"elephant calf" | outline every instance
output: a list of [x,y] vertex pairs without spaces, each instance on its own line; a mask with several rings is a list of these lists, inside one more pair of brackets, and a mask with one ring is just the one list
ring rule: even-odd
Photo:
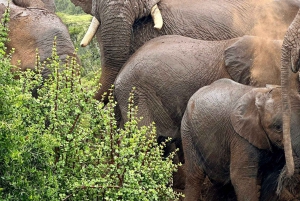
[[[273,172],[269,170],[280,170],[285,163],[282,139],[282,112],[281,87],[272,87],[257,88],[240,84],[228,79],[221,79],[208,86],[199,89],[190,99],[183,117],[181,127],[181,133],[182,143],[185,159],[186,178],[185,195],[185,201],[197,200],[202,184],[206,174],[215,186],[232,186],[239,201],[246,200],[256,201],[260,199],[260,188],[261,184],[267,176]],[[291,133],[293,153],[299,157],[300,151],[300,96],[295,90],[291,92]]]
[[[198,40],[186,37],[173,35],[154,38],[141,47],[138,51],[134,53],[123,67],[116,79],[114,92],[119,106],[121,119],[121,125],[127,121],[128,101],[130,93],[135,86],[134,95],[134,102],[138,107],[138,116],[144,118],[140,121],[140,125],[148,125],[155,121],[158,136],[173,138],[176,143],[177,147],[181,148],[180,135],[180,128],[181,122],[188,100],[198,89],[211,83],[221,78],[231,78],[236,81],[244,84],[256,86],[264,86],[267,84],[280,84],[280,73],[281,41],[275,40],[269,40],[253,36],[246,36],[229,40],[217,41],[210,41]],[[297,74],[293,74],[290,78],[293,88],[299,85]],[[183,162],[182,149],[179,150],[179,161]],[[178,188],[182,189],[183,184],[179,184]]]
[[[148,42],[137,51],[126,63],[118,75],[115,82],[115,95],[118,102],[121,113],[122,121],[127,121],[128,98],[133,86],[136,88],[134,92],[135,103],[138,107],[138,115],[143,117],[140,125],[149,125],[153,120],[156,124],[158,136],[171,137],[175,139],[180,139],[180,126],[182,117],[189,99],[198,89],[211,83],[221,78],[231,78],[236,81],[247,85],[260,86],[264,86],[267,84],[280,84],[280,73],[281,41],[273,40],[251,36],[246,36],[230,40],[218,41],[208,41],[198,40],[186,37],[173,35],[174,36],[164,36],[156,38]],[[296,88],[299,85],[298,76],[295,74],[291,76],[292,87]]]

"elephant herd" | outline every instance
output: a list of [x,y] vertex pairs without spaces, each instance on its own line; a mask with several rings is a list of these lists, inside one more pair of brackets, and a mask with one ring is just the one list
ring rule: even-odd
[[[299,93],[300,43],[300,1],[296,0],[125,0],[71,0],[74,5],[82,7],[83,11],[94,16],[93,21],[82,43],[85,47],[95,34],[100,48],[102,71],[100,81],[101,87],[95,96],[95,99],[107,101],[105,93],[114,83],[114,96],[117,101],[116,113],[119,117],[121,126],[127,121],[128,99],[133,86],[134,102],[138,108],[138,116],[143,117],[139,124],[146,125],[156,122],[158,141],[171,137],[173,142],[167,149],[171,151],[178,147],[179,151],[175,162],[183,163],[182,169],[174,174],[174,187],[184,191],[186,201],[209,200],[299,200],[300,138],[300,97]],[[15,49],[11,62],[25,69],[34,67],[37,48],[43,62],[50,57],[53,39],[56,35],[58,56],[63,60],[74,54],[74,48],[66,27],[54,13],[55,7],[54,0],[12,0],[8,50]],[[200,195],[204,188],[203,181],[208,178],[211,184],[208,196]],[[2,15],[9,0],[0,0],[0,11]],[[46,68],[44,76],[49,74]]]
[[[170,137],[179,149],[178,160],[183,163],[183,175],[175,175],[183,178],[184,182],[185,200],[197,200],[201,195],[202,182],[207,175],[216,191],[212,199],[218,200],[222,194],[233,194],[232,199],[243,200],[266,200],[287,199],[283,192],[293,191],[293,189],[278,190],[280,173],[285,169],[285,177],[290,178],[299,169],[295,170],[294,161],[300,152],[299,127],[297,123],[300,119],[299,106],[299,74],[290,72],[298,72],[299,64],[298,27],[300,14],[298,14],[300,2],[287,0],[277,1],[270,0],[260,1],[243,0],[235,1],[194,0],[180,1],[175,0],[117,1],[109,1],[101,0],[87,1],[71,0],[74,4],[82,7],[85,12],[93,15],[97,23],[92,31],[87,34],[88,39],[95,34],[100,46],[102,69],[100,81],[102,85],[95,98],[105,100],[105,93],[114,83],[114,95],[118,103],[117,112],[121,118],[121,125],[127,121],[128,97],[134,86],[134,102],[138,107],[138,116],[143,117],[139,125],[156,124],[158,139]],[[182,183],[174,183],[174,186],[182,188]],[[158,16],[150,15],[158,12]],[[86,45],[86,37],[82,45]]]

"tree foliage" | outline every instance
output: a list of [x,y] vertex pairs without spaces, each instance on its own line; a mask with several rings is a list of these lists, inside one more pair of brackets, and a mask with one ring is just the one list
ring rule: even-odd
[[56,7],[56,11],[58,12],[62,12],[64,13],[73,15],[84,14],[84,13],[80,7],[75,7],[70,0],[55,0]]
[[[4,55],[5,49],[3,36],[7,36],[7,29],[5,25],[8,19],[7,13],[2,21],[0,32],[0,105],[0,200],[128,200],[169,200],[178,198],[178,194],[174,193],[171,187],[172,172],[176,171],[177,166],[172,163],[173,154],[166,158],[162,159],[164,144],[158,145],[156,141],[155,125],[138,127],[139,119],[135,117],[137,108],[133,108],[133,100],[131,96],[128,115],[130,120],[126,123],[123,129],[118,128],[114,113],[116,104],[110,93],[110,102],[105,106],[93,98],[97,84],[87,86],[82,83],[81,68],[73,58],[71,64],[62,64],[57,55],[54,44],[52,58],[46,63],[41,63],[37,54],[36,72],[40,72],[44,68],[48,68],[53,72],[49,79],[43,80],[40,74],[32,71],[11,73],[10,55]],[[32,89],[37,89],[38,97],[32,97]],[[20,79],[14,79],[16,73]]]

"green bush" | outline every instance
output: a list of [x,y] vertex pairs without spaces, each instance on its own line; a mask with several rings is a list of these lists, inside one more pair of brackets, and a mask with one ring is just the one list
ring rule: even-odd
[[44,132],[45,128],[44,123],[43,107],[39,107],[38,99],[34,99],[28,91],[24,90],[27,86],[25,85],[27,81],[23,77],[19,80],[14,79],[15,74],[11,73],[10,55],[5,55],[5,48],[4,44],[7,37],[7,29],[6,24],[9,19],[7,12],[2,20],[0,28],[0,33],[1,37],[0,41],[0,94],[0,159],[0,196],[1,200],[42,200],[45,198],[51,198],[56,192],[58,188],[57,176],[52,173],[55,166],[53,160],[54,154],[53,149],[58,143],[55,137]]
[[[176,171],[177,166],[172,163],[173,154],[166,158],[162,159],[164,145],[158,145],[156,141],[155,126],[151,125],[142,127],[137,127],[139,120],[135,116],[137,108],[133,107],[132,97],[129,101],[129,120],[122,129],[118,128],[114,113],[116,103],[113,99],[111,93],[109,102],[106,106],[92,98],[97,87],[96,81],[91,85],[86,86],[81,80],[81,67],[73,60],[72,64],[61,65],[54,46],[50,64],[37,62],[36,71],[40,71],[46,67],[52,70],[53,74],[49,79],[43,80],[40,74],[30,71],[17,73],[20,79],[14,79],[15,74],[11,73],[10,56],[4,56],[4,40],[2,36],[6,36],[7,30],[6,25],[7,16],[2,22],[0,33],[1,37],[0,44],[0,138],[0,200],[123,200],[174,200],[180,196],[172,191],[171,184],[172,172]],[[38,97],[33,99],[31,92],[33,88],[37,89]]]

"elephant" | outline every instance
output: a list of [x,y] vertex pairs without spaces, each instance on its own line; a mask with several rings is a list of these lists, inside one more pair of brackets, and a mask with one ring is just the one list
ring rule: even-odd
[[[118,103],[121,117],[121,125],[127,121],[128,98],[133,87],[135,87],[134,94],[135,103],[138,107],[138,116],[142,116],[141,125],[149,125],[153,120],[156,124],[158,135],[168,137],[175,139],[180,139],[180,126],[182,117],[189,99],[198,89],[211,83],[221,78],[230,78],[243,84],[257,86],[264,86],[268,84],[280,85],[280,60],[281,46],[282,42],[279,40],[268,40],[264,38],[253,36],[245,36],[228,40],[218,41],[209,41],[199,40],[177,35],[168,35],[155,38],[151,40],[144,45],[136,52],[130,58],[122,68],[114,83],[114,95]],[[290,78],[296,88],[299,84],[298,75],[296,74]]]
[[100,80],[101,86],[95,96],[96,99],[107,102],[105,94],[111,87],[123,65],[135,51],[147,41],[156,37],[164,35],[180,35],[203,40],[222,40],[240,37],[246,34],[267,37],[275,39],[282,39],[286,30],[296,15],[299,8],[293,0],[283,0],[279,1],[267,0],[260,1],[252,0],[187,0],[183,1],[179,0],[125,0],[71,0],[75,6],[80,6],[85,12],[94,16],[91,26],[92,27],[83,40],[82,45],[85,46],[93,35],[96,35],[100,47],[101,61],[101,75]]
[[[201,88],[190,97],[181,124],[181,135],[182,143],[185,159],[186,179],[185,194],[185,201],[193,200],[197,200],[205,174],[209,177],[213,184],[225,186],[229,185],[233,186],[238,201],[247,200],[260,200],[261,183],[268,175],[270,168],[281,167],[285,164],[284,156],[283,143],[282,116],[283,108],[282,110],[281,86],[256,87],[244,85],[227,78],[223,78],[214,82],[207,86]],[[300,151],[300,135],[299,131],[300,127],[300,94],[295,90],[290,94],[292,111],[291,116],[291,136],[293,143],[292,147],[295,155],[299,157]]]
[[[66,60],[69,57],[75,57],[78,63],[80,63],[79,59],[75,54],[75,48],[71,39],[68,29],[58,16],[54,13],[55,5],[54,0],[14,0],[9,2],[10,14],[10,20],[8,24],[9,30],[8,36],[9,40],[5,44],[7,48],[5,53],[10,54],[13,48],[14,51],[11,57],[11,63],[19,69],[23,70],[30,69],[34,70],[36,65],[36,53],[38,53],[40,58],[40,63],[47,62],[47,58],[51,58],[54,39],[56,36],[56,46],[57,54],[63,62],[71,62]],[[0,15],[2,16],[5,11],[8,4],[8,0],[0,0]],[[50,73],[50,70],[45,68],[41,73],[44,78],[48,77]]]
[[[116,114],[121,126],[127,121],[128,104],[128,100],[133,87],[135,87],[134,93],[134,104],[138,107],[137,116],[142,118],[138,125],[148,125],[152,122],[155,122],[157,132],[158,140],[162,140],[167,137],[171,137],[176,146],[180,149],[178,153],[178,160],[183,163],[184,159],[181,147],[180,129],[182,117],[189,99],[198,89],[211,83],[221,78],[230,78],[238,82],[249,85],[258,86],[264,86],[268,84],[280,85],[280,57],[282,40],[268,40],[264,38],[253,36],[245,36],[228,40],[218,41],[209,41],[199,40],[177,35],[168,35],[155,38],[147,42],[137,51],[130,58],[122,68],[114,83],[114,96],[118,104],[116,108]],[[290,78],[296,87],[299,83],[297,73]],[[184,182],[178,178],[178,189],[184,189]],[[167,147],[166,154],[169,152]]]

